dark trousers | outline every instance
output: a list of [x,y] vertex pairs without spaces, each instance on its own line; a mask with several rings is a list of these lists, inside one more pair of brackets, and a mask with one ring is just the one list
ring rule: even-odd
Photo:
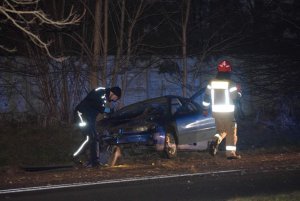
[[[89,153],[90,151],[89,162],[92,164],[96,164],[97,162],[97,139],[96,122],[96,118],[97,114],[93,112],[85,111],[79,111],[83,114],[81,116],[84,122],[85,121],[86,122],[86,126],[82,127],[80,127],[84,136],[86,137],[87,135],[89,138],[88,142],[86,139],[83,143],[82,143],[77,151],[76,156],[78,156],[84,150],[89,146]],[[77,121],[78,123],[81,121],[77,113]]]

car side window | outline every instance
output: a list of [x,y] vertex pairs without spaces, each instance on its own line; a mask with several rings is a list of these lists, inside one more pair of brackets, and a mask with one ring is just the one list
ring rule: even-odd
[[185,102],[180,110],[180,114],[183,115],[195,113],[197,110],[195,106],[191,103],[189,102]]
[[188,111],[186,112],[193,113],[197,112],[197,108],[193,103],[189,102],[187,104],[187,109]]
[[172,115],[173,115],[178,111],[181,106],[182,108],[182,105],[180,101],[176,98],[172,98],[171,101],[171,111]]
[[197,107],[193,104],[190,102],[186,101],[180,102],[177,98],[177,101],[179,103],[174,102],[176,101],[172,102],[172,114],[181,115],[191,114],[197,112]]

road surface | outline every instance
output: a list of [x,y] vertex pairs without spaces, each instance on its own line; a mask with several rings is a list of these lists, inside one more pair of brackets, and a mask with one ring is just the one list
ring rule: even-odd
[[254,172],[240,169],[210,172],[203,172],[188,174],[163,175],[150,177],[149,176],[122,180],[108,180],[90,183],[81,183],[67,185],[45,186],[41,188],[8,189],[0,191],[0,200],[13,201],[106,201],[149,201],[170,200],[175,201],[228,200],[247,196],[270,195],[300,191],[300,169],[295,168],[293,169],[286,169],[258,171]]

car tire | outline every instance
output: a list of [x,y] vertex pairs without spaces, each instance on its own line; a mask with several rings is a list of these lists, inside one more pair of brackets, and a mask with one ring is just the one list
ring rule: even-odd
[[177,155],[177,146],[175,138],[173,134],[169,132],[167,132],[166,135],[165,139],[164,154],[166,158],[171,159],[176,157]]

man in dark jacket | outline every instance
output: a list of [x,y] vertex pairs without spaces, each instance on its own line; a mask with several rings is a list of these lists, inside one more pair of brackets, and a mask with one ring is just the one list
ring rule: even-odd
[[106,105],[113,100],[114,102],[120,99],[121,95],[121,90],[119,87],[115,87],[109,88],[100,87],[93,90],[76,106],[75,111],[75,116],[77,120],[79,126],[82,130],[86,138],[84,142],[80,146],[73,155],[73,159],[76,161],[78,160],[78,156],[86,147],[88,144],[90,149],[90,155],[88,165],[86,166],[93,167],[98,165],[97,158],[97,141],[96,120],[97,116],[100,112],[102,114],[110,112],[110,108]]

